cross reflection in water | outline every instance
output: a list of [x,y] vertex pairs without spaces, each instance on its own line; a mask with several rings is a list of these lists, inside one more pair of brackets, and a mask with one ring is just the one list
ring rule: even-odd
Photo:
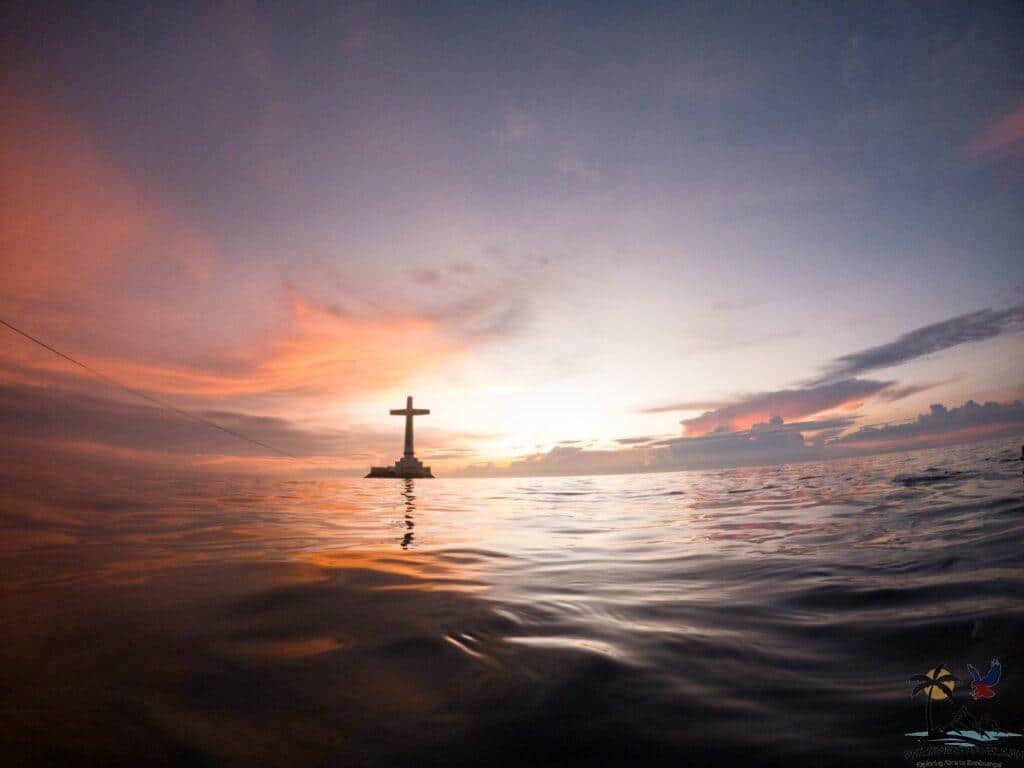
[[404,485],[403,490],[400,492],[404,499],[405,511],[405,523],[406,531],[403,536],[401,542],[402,549],[408,549],[414,538],[414,530],[415,524],[413,514],[415,507],[414,479],[408,478],[403,481]]

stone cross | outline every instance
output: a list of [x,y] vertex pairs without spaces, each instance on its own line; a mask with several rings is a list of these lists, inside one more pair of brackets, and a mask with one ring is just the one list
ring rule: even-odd
[[409,457],[414,456],[413,417],[419,415],[427,415],[430,413],[429,409],[413,409],[413,397],[408,395],[406,408],[402,409],[395,409],[390,411],[390,415],[403,415],[406,417],[405,426],[405,433],[404,456]]

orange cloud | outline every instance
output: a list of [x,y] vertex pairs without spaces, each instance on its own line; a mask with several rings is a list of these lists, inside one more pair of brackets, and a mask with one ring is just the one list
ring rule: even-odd
[[1007,153],[1024,154],[1024,106],[1020,106],[1012,112],[991,124],[970,144],[968,149],[971,156],[976,157]]
[[[234,350],[222,361],[209,361],[203,366],[137,361],[114,355],[77,354],[75,358],[118,381],[146,391],[203,398],[218,398],[271,394],[306,398],[344,395],[389,387],[417,372],[444,362],[467,346],[450,339],[441,321],[412,315],[388,315],[378,318],[338,317],[297,299],[291,315],[284,317],[278,330]],[[57,373],[83,374],[65,361],[42,350],[27,350],[32,354],[32,367],[12,367],[2,371],[0,378],[24,384],[43,384]],[[28,359],[23,350],[20,359]]]
[[858,379],[849,379],[805,388],[756,393],[739,399],[735,402],[704,413],[700,416],[681,421],[685,435],[690,437],[706,435],[716,431],[739,431],[749,429],[756,424],[766,423],[777,417],[786,420],[800,419],[834,410],[850,411],[860,407],[865,401],[891,386],[893,382]]
[[[211,239],[111,160],[81,127],[63,115],[17,93],[4,93],[5,108],[0,115],[0,138],[6,150],[0,156],[0,296],[6,318],[126,385],[154,392],[208,398],[265,394],[336,395],[390,386],[416,371],[443,361],[470,343],[452,331],[461,318],[405,311],[397,299],[366,313],[347,316],[324,309],[282,290],[273,279],[217,280],[218,252]],[[60,376],[68,385],[85,373],[5,332],[0,345],[0,380],[39,384]]]
[[374,390],[392,385],[416,372],[440,363],[460,350],[460,346],[448,338],[440,321],[411,314],[389,313],[381,317],[356,317],[338,316],[300,298],[293,298],[294,321],[288,334],[269,340],[254,371],[261,388],[269,390],[298,389],[313,394]]
[[110,290],[127,268],[170,259],[193,280],[208,280],[214,264],[214,248],[202,234],[178,219],[108,161],[89,138],[68,119],[17,94],[4,91],[5,110],[0,114],[0,139],[6,149],[0,157],[0,187],[3,203],[0,207],[0,246],[5,254],[0,271],[0,290],[5,296],[21,298],[21,303],[52,298],[55,292],[61,296],[86,294],[92,298]]

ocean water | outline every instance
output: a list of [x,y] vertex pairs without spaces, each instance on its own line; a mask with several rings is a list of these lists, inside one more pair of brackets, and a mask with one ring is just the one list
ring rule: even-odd
[[968,662],[983,670],[997,657],[1005,668],[994,699],[975,705],[1004,731],[1024,731],[1024,493],[1018,440],[859,459],[768,468],[577,478],[304,481],[142,472],[6,466],[0,528],[0,763],[6,765],[910,765],[926,707],[906,679],[941,664],[964,678]]

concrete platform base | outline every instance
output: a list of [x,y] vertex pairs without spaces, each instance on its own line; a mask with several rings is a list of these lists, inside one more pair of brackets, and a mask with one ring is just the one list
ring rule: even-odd
[[364,477],[369,478],[434,478],[429,468],[424,468],[418,471],[409,471],[401,472],[392,467],[371,467],[370,472]]
[[397,478],[434,478],[429,467],[424,465],[414,456],[403,456],[403,458],[395,462],[393,466],[379,467],[371,467],[370,472],[366,477]]

